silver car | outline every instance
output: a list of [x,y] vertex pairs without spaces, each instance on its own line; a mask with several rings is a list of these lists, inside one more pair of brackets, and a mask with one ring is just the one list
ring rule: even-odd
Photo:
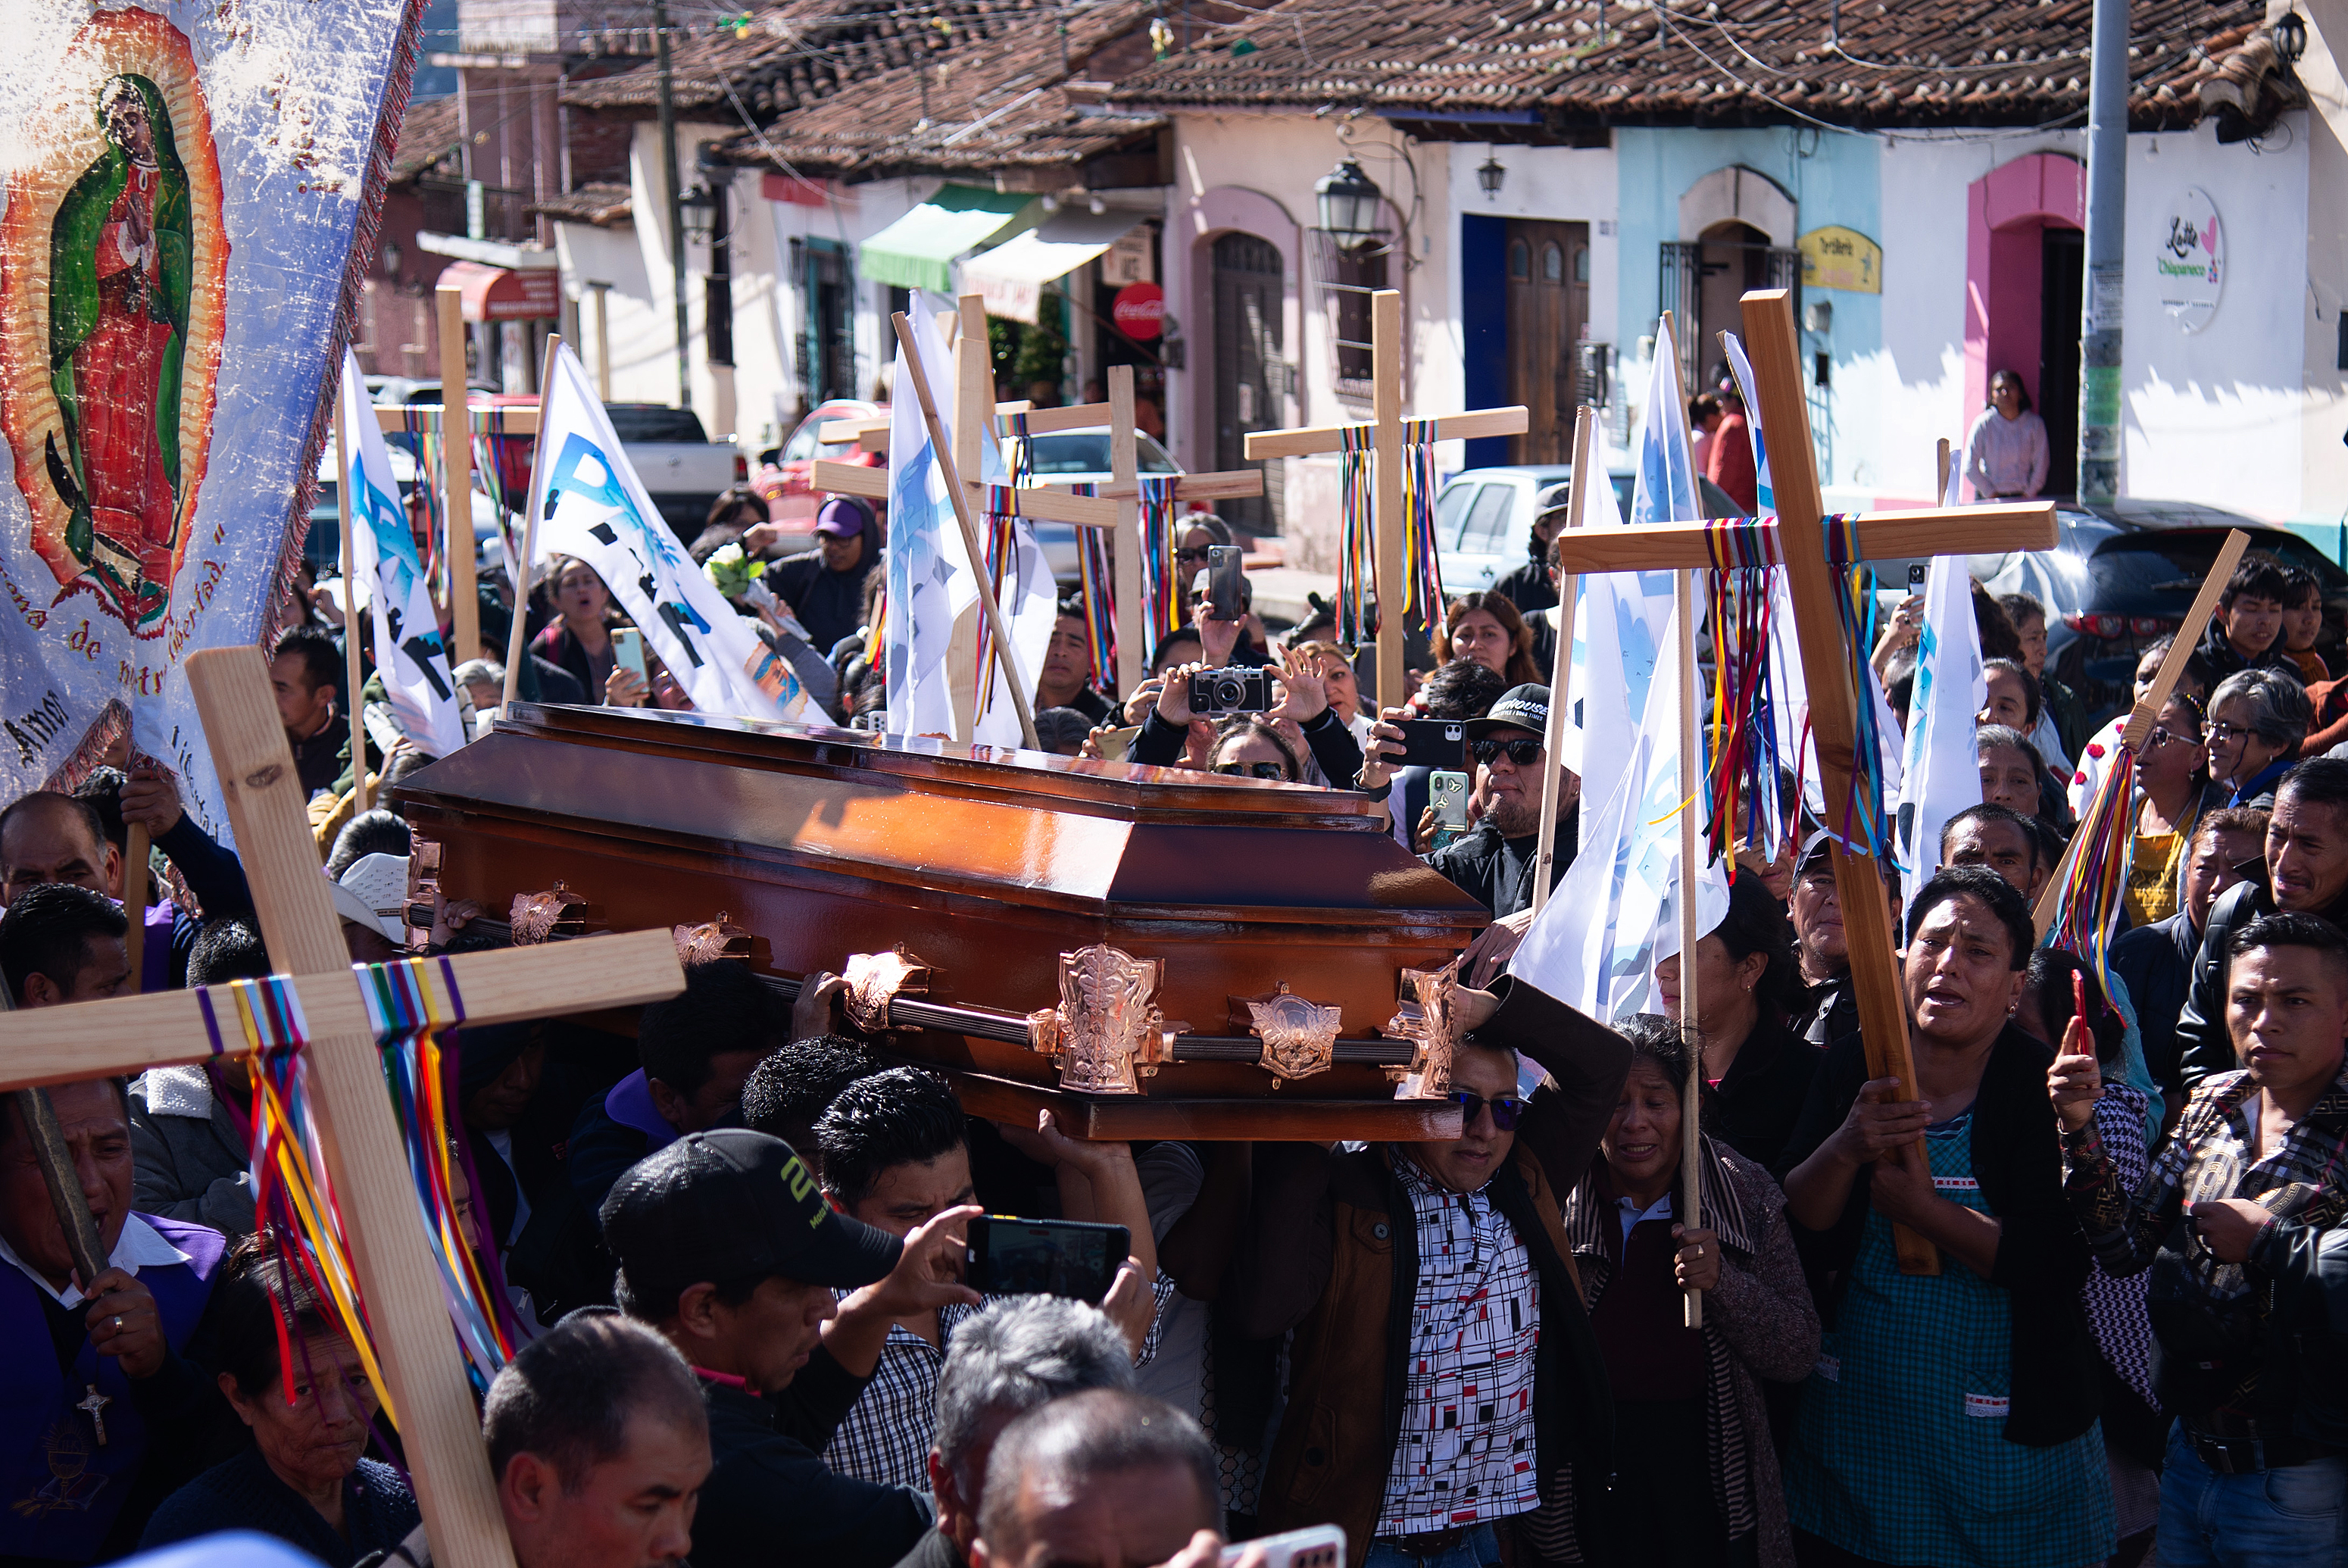
[[[1114,481],[1107,429],[1045,433],[1034,438],[1034,481],[1052,485],[1108,485]],[[1066,524],[1035,523],[1033,530],[1056,578],[1064,587],[1074,588],[1081,579],[1076,526]],[[1168,475],[1184,472],[1153,437],[1137,432],[1138,469],[1142,475]]]

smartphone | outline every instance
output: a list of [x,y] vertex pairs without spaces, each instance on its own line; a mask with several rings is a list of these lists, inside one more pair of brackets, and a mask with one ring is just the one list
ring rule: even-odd
[[1416,766],[1441,769],[1465,769],[1466,748],[1463,721],[1435,719],[1405,719],[1397,724],[1404,734],[1405,750],[1399,761],[1399,766]]
[[1220,1558],[1220,1568],[1233,1568],[1248,1552],[1261,1552],[1264,1568],[1341,1568],[1347,1559],[1346,1538],[1343,1528],[1334,1524],[1323,1524],[1224,1546]]
[[614,628],[611,634],[611,640],[617,666],[630,671],[640,678],[648,680],[643,633],[638,628]]
[[1210,546],[1204,596],[1209,615],[1219,621],[1238,621],[1248,614],[1242,569],[1243,552],[1235,546]]
[[1449,830],[1456,834],[1464,833],[1470,826],[1468,811],[1468,776],[1464,772],[1437,769],[1430,775],[1429,798],[1438,828]]
[[1122,761],[1128,759],[1132,742],[1140,731],[1140,726],[1122,726],[1102,731],[1097,738],[1104,759]]
[[1929,568],[1926,563],[1917,562],[1909,566],[1907,575],[1908,587],[1910,593],[1921,593],[1924,590]]
[[1130,1236],[1127,1227],[1113,1224],[990,1215],[972,1219],[967,1226],[965,1284],[983,1295],[1045,1294],[1098,1305],[1107,1295],[1129,1251]]

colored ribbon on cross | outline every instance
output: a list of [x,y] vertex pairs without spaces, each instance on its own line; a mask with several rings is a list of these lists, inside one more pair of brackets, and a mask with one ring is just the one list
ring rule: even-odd
[[1707,740],[1708,839],[1712,858],[1730,861],[1732,881],[1737,841],[1757,845],[1766,859],[1776,859],[1788,805],[1779,798],[1784,759],[1779,756],[1772,654],[1774,577],[1783,561],[1776,529],[1755,519],[1712,519],[1707,526],[1707,545],[1714,565],[1704,579],[1715,676]]

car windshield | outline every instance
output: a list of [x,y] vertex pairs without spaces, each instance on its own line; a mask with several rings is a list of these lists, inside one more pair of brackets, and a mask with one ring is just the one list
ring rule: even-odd
[[[1113,472],[1109,433],[1105,430],[1054,433],[1034,437],[1034,472],[1039,477]],[[1180,471],[1158,441],[1145,433],[1137,434],[1138,470],[1145,474],[1172,474]]]
[[[2225,536],[2219,529],[2157,529],[2120,534],[2105,542],[2089,559],[2088,568],[2096,585],[2089,601],[2096,608],[2145,613],[2148,600],[2175,598],[2180,604],[2189,602],[2211,567]],[[2253,537],[2254,548],[2271,553],[2285,565],[2302,567],[2316,574],[2328,599],[2348,593],[2348,573],[2311,543],[2296,535],[2279,531],[2262,531]]]
[[615,434],[623,443],[663,443],[707,444],[707,438],[699,418],[691,410],[654,405],[607,404],[605,407]]

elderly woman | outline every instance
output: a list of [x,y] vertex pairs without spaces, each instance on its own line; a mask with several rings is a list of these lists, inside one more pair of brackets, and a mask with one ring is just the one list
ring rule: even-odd
[[[217,1329],[218,1385],[254,1439],[245,1453],[208,1470],[162,1502],[139,1543],[148,1549],[231,1528],[255,1530],[284,1539],[335,1568],[396,1546],[421,1522],[417,1501],[396,1470],[362,1457],[380,1401],[350,1340],[334,1326],[315,1292],[278,1250],[300,1244],[263,1229],[237,1244],[214,1290],[208,1319]],[[278,1310],[288,1310],[291,1360],[281,1359]]]
[[[1953,866],[1927,882],[1910,903],[1900,983],[1914,1051],[1916,1099],[1897,1099],[1894,1079],[1871,1078],[1859,1037],[1830,1045],[1786,1156],[1787,1210],[1812,1267],[1839,1278],[1826,1305],[1827,1332],[1787,1460],[1787,1503],[1795,1528],[1822,1543],[1818,1560],[1906,1564],[2029,1563],[2034,1568],[2079,1568],[2102,1563],[2113,1547],[2113,1504],[2097,1421],[2099,1367],[2080,1297],[2091,1256],[2064,1195],[2059,1139],[2044,1083],[2051,1054],[2012,1023],[2036,936],[2024,894],[1987,867]],[[1941,1256],[1937,1274],[1905,1273],[1896,1252],[1895,1225],[1933,1243]]]
[[1531,655],[1532,637],[1515,604],[1498,592],[1476,592],[1455,598],[1434,641],[1434,655],[1438,665],[1455,658],[1470,658],[1502,676],[1509,686],[1543,683],[1549,676],[1536,668]]
[[[1774,1166],[1800,1116],[1822,1049],[1793,1034],[1786,1017],[1799,1003],[1802,989],[1787,916],[1758,877],[1741,872],[1731,887],[1730,909],[1720,925],[1696,944],[1696,1036],[1712,1096],[1704,1113],[1707,1133],[1765,1169]],[[1681,1022],[1681,957],[1675,954],[1658,962],[1655,973],[1668,1017]]]
[[2312,717],[2312,707],[2303,687],[2289,675],[2265,668],[2250,668],[2228,676],[2212,693],[2208,707],[2209,720],[2205,731],[2210,774],[2229,788],[2227,805],[2271,810],[2278,784],[2296,758]]
[[[1704,1135],[1699,1140],[1700,1225],[1684,1225],[1682,1114],[1690,1053],[1677,1026],[1653,1015],[1636,1015],[1616,1025],[1635,1053],[1595,1162],[1562,1206],[1585,1302],[1613,1391],[1617,1465],[1607,1518],[1580,1521],[1583,1561],[1696,1568],[1739,1562],[1777,1568],[1794,1562],[1780,1480],[1761,1383],[1790,1384],[1808,1375],[1817,1358],[1820,1326],[1792,1241],[1780,1190],[1760,1166]],[[1682,1327],[1684,1286],[1704,1291],[1704,1327]]]

